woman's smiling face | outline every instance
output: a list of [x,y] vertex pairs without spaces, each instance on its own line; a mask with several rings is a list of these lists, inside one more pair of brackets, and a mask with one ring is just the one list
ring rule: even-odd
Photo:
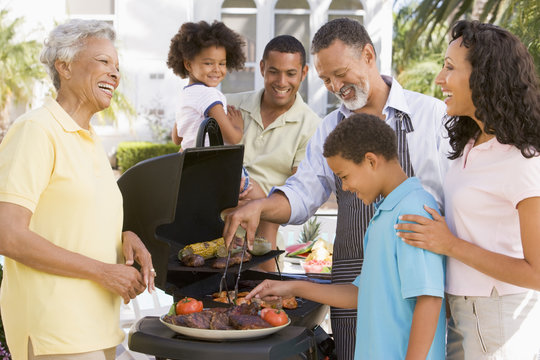
[[79,51],[70,65],[71,70],[70,74],[69,85],[70,91],[74,92],[77,98],[81,99],[83,103],[87,104],[95,112],[101,111],[109,106],[113,95],[114,90],[118,87],[120,78],[117,52],[113,44],[110,40],[102,38],[88,38],[80,51]]
[[472,65],[467,59],[468,49],[462,45],[462,39],[458,38],[450,43],[445,54],[444,65],[442,69],[434,81],[440,86],[445,97],[444,101],[447,107],[447,114],[451,116],[468,116],[475,119],[475,113],[476,109],[473,103],[471,89],[469,83],[472,70]]

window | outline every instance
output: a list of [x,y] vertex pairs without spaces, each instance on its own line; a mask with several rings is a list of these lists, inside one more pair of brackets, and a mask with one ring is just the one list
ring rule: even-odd
[[257,10],[253,0],[224,0],[222,8],[221,20],[230,28],[243,36],[246,42],[246,61],[244,69],[239,71],[229,72],[221,84],[221,91],[224,93],[234,93],[253,90],[254,88],[255,69],[257,68],[256,53],[256,40],[257,36],[256,27],[256,22]]
[[333,0],[330,5],[328,11],[328,22],[336,18],[345,17],[351,18],[360,21],[360,23],[364,24],[364,20],[365,12],[362,4],[360,0]]
[[[298,39],[303,45],[306,51],[306,59],[309,63],[310,43],[310,10],[308,2],[305,0],[280,0],[276,3],[274,12],[275,14],[274,24],[275,32],[275,36],[284,35],[291,35]],[[299,90],[301,95],[305,102],[308,102],[308,77],[303,81]]]
[[[357,20],[362,24],[364,24],[364,20],[365,12],[363,8],[362,4],[360,0],[332,0],[328,10],[328,22],[337,18],[345,17]],[[327,114],[334,110],[340,106],[340,101],[335,95],[328,91],[327,100]]]

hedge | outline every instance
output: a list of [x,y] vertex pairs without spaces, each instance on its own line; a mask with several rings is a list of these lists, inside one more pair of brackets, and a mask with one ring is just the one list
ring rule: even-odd
[[116,155],[118,168],[121,172],[125,172],[125,171],[139,162],[154,157],[177,152],[179,151],[180,147],[172,143],[161,144],[148,142],[121,142],[118,146]]

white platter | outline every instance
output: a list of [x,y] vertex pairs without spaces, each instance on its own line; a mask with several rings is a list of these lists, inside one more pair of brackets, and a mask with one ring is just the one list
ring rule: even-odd
[[161,322],[172,330],[180,334],[194,338],[206,340],[211,340],[215,341],[228,340],[254,339],[266,336],[276,332],[282,329],[290,324],[291,320],[289,319],[288,323],[280,326],[261,329],[243,330],[214,330],[193,328],[170,324],[162,319],[164,315],[159,318]]
[[293,264],[301,264],[305,259],[290,257],[285,256],[284,255],[283,260]]

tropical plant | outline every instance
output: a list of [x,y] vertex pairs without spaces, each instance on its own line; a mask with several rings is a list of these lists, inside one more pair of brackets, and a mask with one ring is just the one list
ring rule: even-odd
[[[31,102],[33,98],[33,93],[36,83],[44,80],[47,76],[46,72],[39,60],[39,56],[42,46],[37,41],[31,40],[19,41],[18,30],[24,20],[23,18],[10,19],[8,10],[2,9],[0,13],[0,141],[14,119],[10,119],[9,109],[12,104],[23,104],[31,107]],[[100,122],[110,121],[116,125],[119,114],[123,113],[127,115],[131,125],[131,118],[137,115],[133,106],[124,94],[117,90],[114,94],[111,104],[108,108],[96,114],[96,116]],[[52,83],[48,80],[49,94],[55,94]]]
[[[529,53],[533,56],[537,74],[540,76],[540,2],[537,0],[521,0],[518,6],[513,6],[514,10],[509,17],[503,17],[501,20],[501,24],[517,36],[518,36],[528,49]],[[517,2],[516,0],[511,2]]]
[[[439,87],[435,85],[435,78],[440,70],[440,66],[446,45],[445,40],[446,29],[442,26],[437,26],[435,31],[430,34],[421,34],[417,43],[411,47],[410,40],[408,34],[416,21],[413,16],[417,3],[413,2],[407,6],[401,8],[394,17],[393,46],[393,57],[392,61],[394,73],[401,85],[410,90],[422,93],[436,97],[442,98],[442,93]],[[404,54],[406,49],[408,49],[408,54]]]
[[109,107],[97,113],[96,116],[100,123],[106,123],[109,119],[116,127],[117,123],[117,120],[120,114],[121,113],[125,114],[128,118],[130,126],[132,122],[132,118],[136,116],[137,113],[134,107],[126,96],[119,90],[115,90]]
[[485,22],[489,22],[507,28],[519,37],[528,48],[535,61],[538,70],[540,66],[540,41],[538,36],[540,27],[540,5],[538,0],[421,0],[411,13],[412,22],[410,28],[406,33],[407,42],[403,50],[403,56],[408,57],[414,50],[419,42],[425,47],[432,42],[432,34],[437,33],[442,26],[447,33],[454,22],[462,18],[475,19]]
[[35,83],[41,79],[45,78],[46,74],[38,59],[41,46],[35,41],[19,41],[17,35],[17,30],[24,20],[20,17],[13,20],[9,19],[7,10],[3,9],[0,12],[0,141],[10,124],[9,108],[12,103],[26,103],[31,102]]

